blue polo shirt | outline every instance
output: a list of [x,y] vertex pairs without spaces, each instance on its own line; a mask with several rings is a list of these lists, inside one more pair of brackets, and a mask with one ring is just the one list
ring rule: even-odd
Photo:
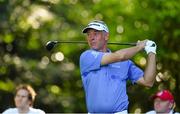
[[143,71],[135,65],[132,61],[128,60],[121,62],[112,63],[110,64],[101,66],[101,62],[102,56],[107,53],[92,50],[88,50],[84,52],[83,52],[80,57],[80,68],[81,76],[86,97],[86,101],[88,112],[95,113],[105,113],[103,112],[110,113],[119,112],[128,109],[128,105],[129,103],[127,94],[126,89],[126,84],[127,80],[131,80],[132,83],[135,83],[139,78],[143,76]]

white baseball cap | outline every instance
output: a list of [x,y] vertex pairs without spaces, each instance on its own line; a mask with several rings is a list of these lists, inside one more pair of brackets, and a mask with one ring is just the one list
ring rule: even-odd
[[89,29],[93,29],[101,31],[104,31],[109,33],[109,31],[107,25],[102,21],[95,20],[95,21],[90,22],[82,31],[83,33],[87,33],[88,28]]

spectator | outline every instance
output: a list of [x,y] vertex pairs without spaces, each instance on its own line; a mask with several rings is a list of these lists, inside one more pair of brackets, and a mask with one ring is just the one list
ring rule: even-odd
[[156,114],[160,113],[163,114],[161,113],[166,114],[164,113],[169,114],[180,114],[176,112],[174,112],[175,104],[174,98],[171,92],[167,90],[163,90],[156,93],[156,94],[152,96],[152,98],[154,101],[154,110],[148,112],[145,114]]
[[14,108],[10,108],[4,111],[2,114],[45,114],[45,112],[39,109],[37,109],[33,108],[33,104],[35,99],[36,93],[33,88],[29,85],[19,85],[16,89],[14,100],[15,104],[16,107]]

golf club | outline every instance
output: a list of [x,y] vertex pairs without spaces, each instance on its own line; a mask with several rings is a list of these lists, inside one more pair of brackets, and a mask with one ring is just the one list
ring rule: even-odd
[[[87,44],[87,42],[85,41],[48,41],[46,44],[46,48],[49,52],[50,51],[54,48],[56,44],[61,43],[70,43],[83,44]],[[135,43],[123,43],[113,42],[109,42],[108,45],[127,45],[134,46],[137,44]]]

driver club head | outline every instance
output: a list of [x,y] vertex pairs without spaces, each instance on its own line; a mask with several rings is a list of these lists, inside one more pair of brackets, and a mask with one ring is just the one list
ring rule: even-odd
[[56,41],[48,41],[46,44],[46,49],[49,51],[51,51],[55,46],[58,42]]

